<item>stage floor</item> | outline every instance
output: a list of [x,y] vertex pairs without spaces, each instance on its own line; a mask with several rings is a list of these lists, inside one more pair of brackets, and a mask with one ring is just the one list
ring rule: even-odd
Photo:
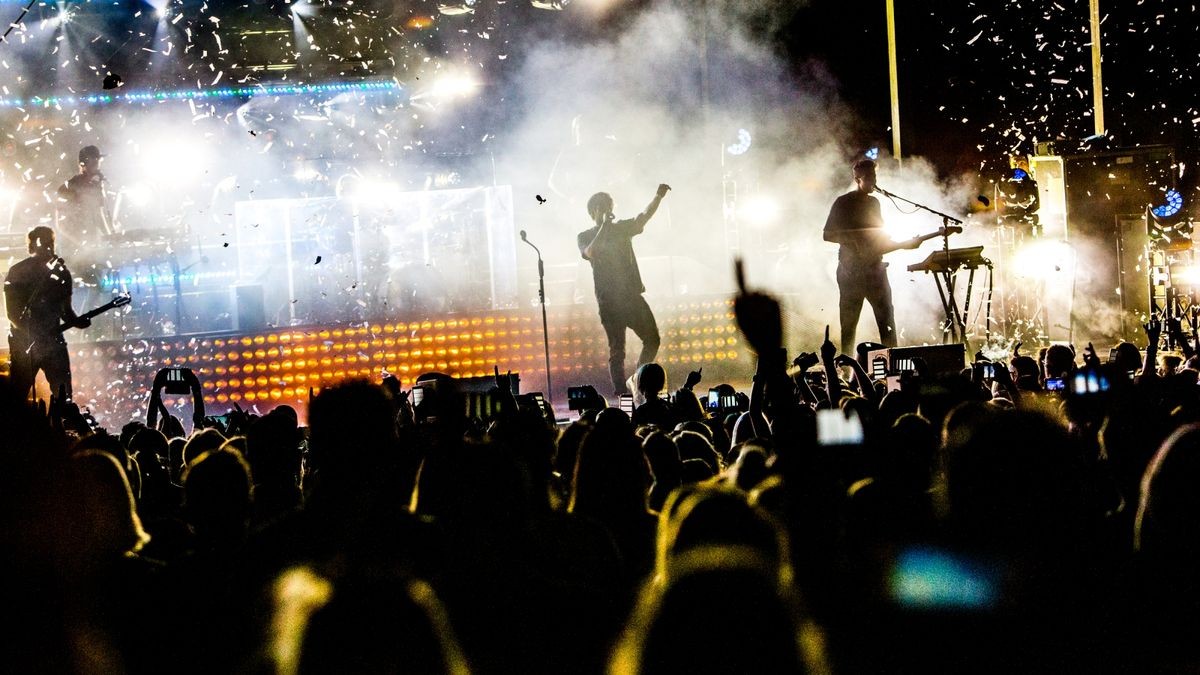
[[[378,381],[387,373],[395,374],[406,389],[424,372],[441,372],[457,377],[489,377],[495,367],[519,375],[521,392],[547,392],[541,309],[535,307],[441,316],[401,316],[346,325],[293,326],[246,333],[219,333],[90,342],[69,341],[76,403],[90,410],[99,422],[112,430],[133,419],[144,419],[153,377],[160,368],[174,366],[190,367],[200,378],[207,415],[222,414],[235,404],[260,413],[280,404],[294,405],[303,416],[310,392],[357,377]],[[654,305],[662,339],[658,361],[666,368],[671,389],[681,385],[689,371],[704,367],[703,389],[723,382],[743,387],[752,373],[753,358],[736,327],[729,295],[675,298]],[[607,342],[594,303],[548,307],[551,395],[559,418],[575,417],[566,409],[566,388],[589,383],[609,395]],[[164,402],[176,414],[190,419],[191,400],[167,395]],[[636,336],[629,336],[630,369],[639,347]]]

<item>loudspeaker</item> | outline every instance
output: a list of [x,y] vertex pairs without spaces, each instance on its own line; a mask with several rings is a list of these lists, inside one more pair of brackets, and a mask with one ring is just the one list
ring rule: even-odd
[[243,285],[233,287],[234,294],[236,323],[234,329],[240,332],[248,332],[265,329],[267,325],[265,315],[264,292],[262,285]]
[[1146,146],[1063,157],[1068,226],[1072,239],[1077,235],[1097,237],[1108,240],[1114,235],[1114,222],[1117,217],[1143,213],[1148,204],[1159,203],[1165,190],[1174,185],[1172,173],[1175,165],[1175,151],[1167,146]]

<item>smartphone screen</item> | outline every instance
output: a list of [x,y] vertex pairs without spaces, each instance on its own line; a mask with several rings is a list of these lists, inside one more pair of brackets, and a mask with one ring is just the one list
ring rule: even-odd
[[631,394],[621,394],[619,398],[619,408],[628,414],[632,415],[633,411],[633,398]]
[[422,402],[424,395],[424,391],[423,387],[419,386],[414,386],[411,391],[412,399],[412,403],[414,407],[418,405]]
[[855,412],[846,413],[841,410],[828,409],[817,411],[817,439],[819,445],[826,446],[860,445],[863,441],[863,430],[861,422]]
[[1065,384],[1063,378],[1047,378],[1045,385],[1046,391],[1063,391],[1065,388]]
[[713,388],[709,390],[707,402],[707,408],[714,410],[718,408],[720,395],[718,389]]
[[191,387],[185,379],[184,371],[189,372],[191,370],[184,368],[168,368],[166,382],[164,389],[166,393],[176,395],[187,394],[191,393]]
[[1072,381],[1072,393],[1078,395],[1094,394],[1107,391],[1109,387],[1109,383],[1106,377],[1102,374],[1093,371],[1084,373],[1082,372],[1075,374]]
[[892,563],[888,580],[888,589],[891,600],[902,607],[923,610],[951,609],[956,610],[985,610],[995,607],[1001,595],[999,574],[995,569],[958,553],[940,548],[922,546],[903,549]]

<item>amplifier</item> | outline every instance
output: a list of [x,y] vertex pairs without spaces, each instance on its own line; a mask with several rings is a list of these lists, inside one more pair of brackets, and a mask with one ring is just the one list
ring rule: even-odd
[[906,370],[914,370],[914,360],[918,358],[924,360],[929,372],[923,375],[935,378],[952,374],[958,374],[966,365],[966,347],[960,343],[956,344],[885,348],[868,351],[867,356],[868,371],[873,379],[877,380],[889,377],[897,377]]

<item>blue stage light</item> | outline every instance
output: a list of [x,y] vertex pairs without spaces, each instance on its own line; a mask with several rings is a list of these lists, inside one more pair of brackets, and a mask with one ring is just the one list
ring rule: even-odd
[[745,129],[738,129],[736,142],[727,146],[726,151],[731,155],[738,156],[746,153],[750,148],[752,144],[752,138],[750,132]]
[[315,95],[351,91],[358,91],[371,94],[401,92],[403,87],[393,81],[372,81],[368,82],[351,82],[302,85],[267,85],[256,87],[228,87],[216,89],[194,89],[167,91],[133,91],[115,95],[105,94],[100,95],[94,94],[82,96],[34,96],[27,99],[15,98],[0,98],[0,108],[9,108],[30,106],[49,107],[84,105],[105,105],[113,103],[140,103],[173,100],[191,100],[205,98],[247,98],[255,96],[287,96],[305,94]]
[[1183,204],[1183,198],[1181,193],[1174,189],[1169,189],[1165,195],[1165,203],[1151,208],[1151,214],[1157,219],[1167,219],[1176,215],[1182,210]]
[[873,161],[877,160],[879,156],[879,147],[872,147],[864,153],[865,157]]

